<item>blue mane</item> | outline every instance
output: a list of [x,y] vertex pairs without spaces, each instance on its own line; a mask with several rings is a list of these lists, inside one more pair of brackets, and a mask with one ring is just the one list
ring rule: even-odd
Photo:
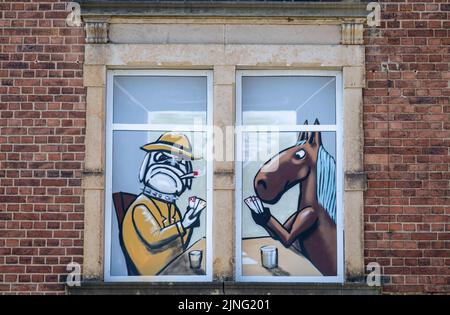
[[[334,222],[336,222],[336,165],[335,160],[325,149],[321,144],[319,149],[317,162],[316,167],[317,174],[316,183],[316,190],[318,202],[325,208],[327,212]],[[301,145],[307,141],[301,141],[296,144]]]
[[317,163],[316,167],[317,171],[317,197],[319,202],[326,210],[335,223],[336,221],[336,164],[334,158],[327,152],[323,146],[320,146],[319,150]]

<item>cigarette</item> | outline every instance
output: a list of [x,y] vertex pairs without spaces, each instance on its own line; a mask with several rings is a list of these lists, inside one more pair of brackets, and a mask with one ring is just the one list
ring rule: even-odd
[[195,171],[185,174],[179,177],[182,179],[193,178],[194,178],[198,176],[198,174],[199,176],[198,171],[195,170]]

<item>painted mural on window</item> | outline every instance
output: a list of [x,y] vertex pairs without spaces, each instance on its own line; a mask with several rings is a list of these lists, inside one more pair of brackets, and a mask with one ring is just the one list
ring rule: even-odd
[[[258,171],[253,181],[255,196],[246,197],[245,202],[250,210],[254,222],[265,229],[273,240],[279,241],[286,248],[291,248],[306,257],[322,275],[335,277],[337,252],[336,247],[336,226],[335,222],[336,210],[336,199],[335,160],[322,145],[320,132],[301,132],[296,144],[284,150],[266,162]],[[277,203],[284,193],[299,186],[297,207],[283,224],[278,221],[276,216],[272,216],[269,207],[264,205],[273,205]],[[277,258],[273,257],[266,267],[275,267]],[[268,252],[262,255],[270,256]],[[276,251],[272,255],[276,255]]]
[[[242,136],[242,155],[241,172],[242,176],[241,211],[240,275],[249,280],[273,277],[301,277],[318,279],[338,276],[338,268],[339,264],[337,222],[338,212],[336,150],[336,86],[335,77],[243,76],[242,81],[242,106],[244,127],[257,125],[261,127],[258,131],[244,129]],[[264,125],[276,126],[276,131],[271,130],[264,132]]]
[[[206,201],[196,196],[191,196],[186,207],[186,211],[182,214],[177,204],[177,200],[182,194],[191,189],[194,179],[198,172],[193,169],[191,160],[197,159],[193,156],[189,140],[185,135],[173,133],[165,133],[156,141],[145,145],[141,147],[146,153],[139,172],[139,180],[142,185],[143,189],[125,210],[125,214],[119,213],[119,217],[124,216],[120,227],[122,247],[126,260],[129,275],[156,275],[160,273],[188,247],[194,229],[200,225],[200,214],[206,207]],[[115,200],[116,210],[124,211],[122,193],[116,193]],[[197,255],[202,255],[200,250]]]
[[[108,278],[136,276],[203,276],[207,274],[207,211],[208,205],[207,190],[206,133],[202,131],[178,130],[177,125],[185,124],[189,126],[195,121],[202,123],[206,122],[206,77],[150,76],[114,76],[114,89],[112,139],[111,219],[110,256]],[[164,130],[154,130],[153,126],[162,126]],[[177,92],[172,91],[178,85]]]

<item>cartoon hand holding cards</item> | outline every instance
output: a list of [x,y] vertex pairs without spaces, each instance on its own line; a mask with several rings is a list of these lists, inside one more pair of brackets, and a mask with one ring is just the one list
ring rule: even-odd
[[254,212],[258,214],[260,214],[264,212],[264,208],[262,203],[260,199],[258,197],[254,196],[250,196],[246,198],[245,197],[244,201],[249,208]]
[[266,225],[271,216],[269,208],[265,207],[264,206],[260,199],[256,196],[250,196],[244,199],[244,201],[250,209],[252,214],[252,216],[256,223],[260,225],[265,226]]
[[191,196],[190,198],[189,196],[189,205],[188,203],[189,210],[193,210],[192,209],[195,211],[191,214],[194,216],[198,215],[203,210],[206,208],[206,201],[202,199],[195,196]]

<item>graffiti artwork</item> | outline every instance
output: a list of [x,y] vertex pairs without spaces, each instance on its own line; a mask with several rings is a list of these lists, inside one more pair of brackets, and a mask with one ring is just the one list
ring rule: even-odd
[[199,172],[193,169],[192,162],[201,158],[194,156],[191,144],[186,135],[168,132],[163,134],[155,141],[141,147],[145,154],[138,176],[143,191],[138,195],[121,192],[114,193],[113,198],[119,224],[119,232],[120,244],[125,258],[128,275],[141,276],[148,276],[166,274],[171,274],[170,270],[174,272],[190,274],[190,270],[194,269],[193,274],[204,274],[201,264],[204,247],[204,238],[200,240],[190,247],[191,239],[194,230],[200,226],[200,215],[206,207],[206,201],[196,196],[190,196],[183,214],[176,201],[191,188]]
[[[248,244],[243,246],[244,256],[243,264],[254,265],[262,264],[264,268],[271,270],[271,274],[288,276],[292,273],[279,267],[280,263],[292,270],[297,270],[298,275],[308,275],[337,276],[336,194],[336,165],[334,157],[328,152],[322,144],[321,131],[300,132],[296,144],[283,150],[262,165],[253,180],[253,188],[256,195],[247,197],[244,201],[250,210],[254,222],[265,230],[269,237],[256,237],[242,240]],[[272,213],[268,205],[275,206],[286,193],[297,187],[299,190],[296,208],[284,223],[279,222],[276,213]],[[260,248],[261,263],[253,261],[244,255]],[[255,266],[252,276],[259,274]],[[314,124],[318,125],[320,121],[316,120]],[[298,268],[303,263],[305,268]]]

